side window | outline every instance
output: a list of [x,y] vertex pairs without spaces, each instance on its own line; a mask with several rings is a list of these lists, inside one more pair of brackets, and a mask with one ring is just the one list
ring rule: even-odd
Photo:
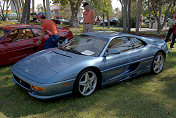
[[41,29],[32,29],[33,33],[34,33],[35,37],[41,36]]
[[30,29],[18,29],[13,31],[6,37],[12,39],[12,42],[21,41],[19,40],[29,39],[33,37],[33,34]]
[[132,42],[133,43],[135,48],[143,47],[145,45],[142,43],[143,42],[138,39],[133,37],[130,38]]
[[133,49],[133,47],[131,43],[128,39],[127,37],[118,37],[120,38],[116,38],[111,41],[108,47],[108,51],[110,49],[116,49],[120,51],[121,52],[127,51],[131,49]]
[[7,38],[10,38],[13,42],[13,38],[14,39],[17,37],[19,30],[16,30],[12,31],[9,35],[8,33]]

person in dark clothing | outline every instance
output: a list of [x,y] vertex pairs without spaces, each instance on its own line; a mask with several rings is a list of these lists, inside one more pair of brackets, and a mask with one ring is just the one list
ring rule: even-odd
[[173,26],[176,25],[176,12],[174,12],[172,16],[168,21],[169,28],[168,33],[165,40],[166,44],[168,42],[171,35],[172,34],[173,34],[172,41],[170,47],[171,49],[175,47],[173,47],[174,45],[175,39],[176,37],[173,33]]

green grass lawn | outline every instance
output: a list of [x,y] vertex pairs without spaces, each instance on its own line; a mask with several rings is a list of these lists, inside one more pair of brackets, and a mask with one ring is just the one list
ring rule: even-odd
[[[11,80],[11,74],[10,70],[11,66],[0,67],[0,118],[7,117],[23,117],[32,118],[37,117],[42,117],[50,118],[48,117],[57,118],[67,117],[100,118],[105,117],[112,118],[116,117],[123,118],[175,118],[176,116],[176,61],[176,49],[172,49],[168,54],[164,69],[161,73],[156,75],[146,74],[139,77],[118,83],[96,91],[93,95],[83,98],[78,98],[71,96],[49,100],[39,100],[29,96],[26,91],[25,91],[19,87],[14,85]],[[82,33],[82,28],[71,28],[75,36]],[[105,29],[96,27],[95,30],[117,30],[115,29]]]

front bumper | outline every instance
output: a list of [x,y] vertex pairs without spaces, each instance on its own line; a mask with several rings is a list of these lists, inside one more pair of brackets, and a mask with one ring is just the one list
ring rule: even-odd
[[[28,90],[29,95],[31,95],[33,97],[40,99],[47,99],[56,97],[68,95],[73,93],[72,92],[74,81],[75,79],[68,80],[50,84],[44,84],[36,83],[33,81],[32,81],[26,77],[21,75],[14,70],[11,69],[12,73],[13,73],[12,76],[12,80],[14,84],[19,86],[26,90],[27,92]],[[40,87],[45,89],[45,91],[37,91],[32,88],[32,86],[35,86]],[[70,83],[66,85],[65,83]]]

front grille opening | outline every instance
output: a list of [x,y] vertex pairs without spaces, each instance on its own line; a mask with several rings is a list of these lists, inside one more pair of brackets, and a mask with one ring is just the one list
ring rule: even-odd
[[13,75],[16,81],[21,85],[27,89],[30,90],[30,86],[31,88],[30,84],[27,83],[15,75]]

